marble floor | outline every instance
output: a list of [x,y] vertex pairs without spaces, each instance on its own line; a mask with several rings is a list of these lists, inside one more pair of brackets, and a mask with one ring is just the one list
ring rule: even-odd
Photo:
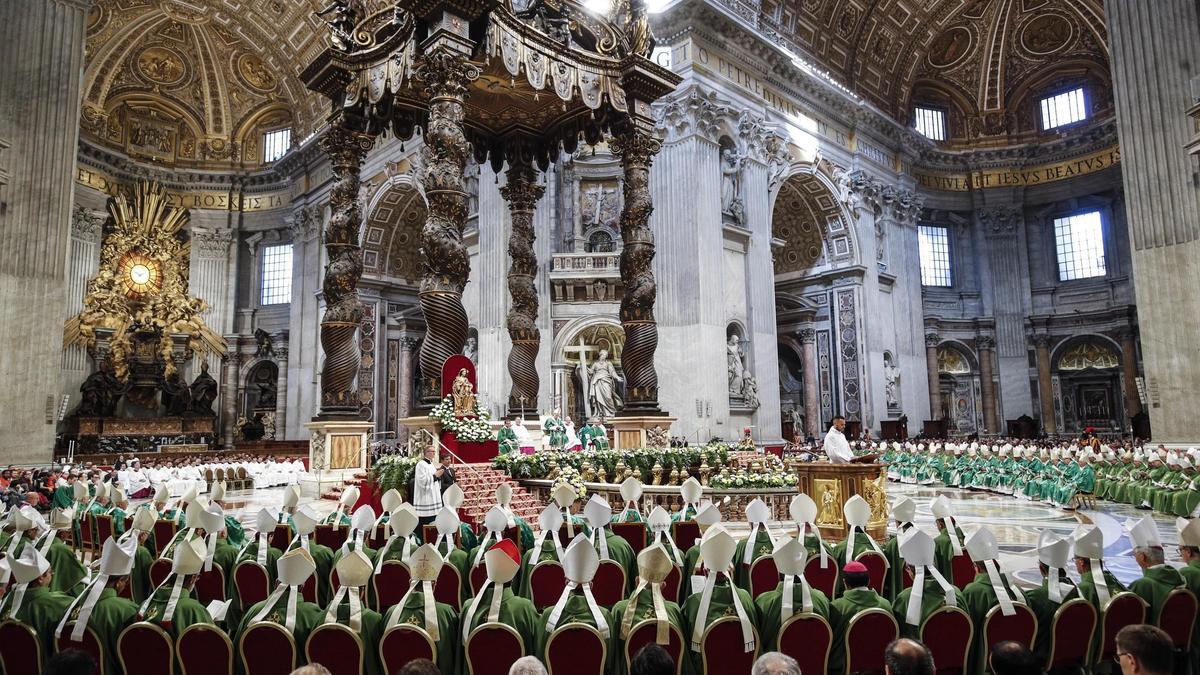
[[[917,502],[917,525],[931,533],[937,532],[931,510],[931,502],[942,494],[952,501],[960,524],[968,533],[981,523],[992,529],[1001,545],[1003,570],[1014,573],[1023,586],[1041,583],[1037,567],[1036,546],[1040,533],[1047,529],[1064,536],[1069,535],[1080,523],[1096,523],[1104,530],[1106,542],[1106,565],[1125,584],[1142,575],[1132,557],[1130,541],[1122,526],[1126,519],[1139,518],[1148,513],[1126,505],[1097,500],[1094,510],[1066,511],[1038,502],[1025,501],[1002,495],[951,488],[929,487],[888,483],[888,495],[891,502],[905,495]],[[282,499],[282,487],[227,492],[226,511],[235,513],[248,530],[252,530],[256,511],[265,508],[278,508]],[[1178,537],[1173,518],[1154,513],[1169,561],[1179,564],[1177,548]],[[319,499],[308,502],[323,516],[337,507],[336,501]],[[745,536],[749,528],[745,523],[730,522],[725,524],[735,536]]]

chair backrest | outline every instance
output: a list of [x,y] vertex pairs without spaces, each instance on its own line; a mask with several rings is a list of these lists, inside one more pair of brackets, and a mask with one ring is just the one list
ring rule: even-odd
[[888,564],[886,557],[872,550],[867,550],[856,556],[855,560],[861,563],[867,568],[869,576],[869,586],[879,594],[883,593],[883,587],[887,576]]
[[471,631],[464,646],[464,654],[469,675],[507,675],[513,663],[527,654],[526,647],[519,633],[510,626],[500,623],[482,623]]
[[[437,663],[437,649],[430,635],[422,627],[406,624],[399,624],[385,631],[377,646],[384,673],[398,673],[403,666],[413,660],[426,659]],[[442,639],[452,639],[452,636],[442,636]]]
[[850,619],[842,647],[845,651],[846,674],[855,673],[885,673],[884,655],[886,646],[899,635],[899,627],[892,613],[878,608],[861,611]]
[[205,468],[203,473],[206,482],[211,483],[214,481],[214,476],[212,468]]
[[242,672],[258,675],[289,675],[296,668],[297,656],[297,649],[294,638],[283,626],[270,622],[258,622],[249,626],[239,639],[238,650],[242,664]]
[[531,599],[536,609],[540,611],[546,607],[555,604],[561,595],[566,585],[565,573],[560,563],[556,561],[543,561],[536,564],[530,574]]
[[826,673],[833,640],[832,630],[828,622],[820,615],[801,612],[793,615],[781,625],[778,635],[778,647],[779,651],[797,660],[801,673]]
[[149,572],[150,584],[152,588],[156,588],[161,585],[171,572],[173,565],[172,561],[168,559],[158,558],[152,562]]
[[1125,591],[1112,596],[1107,605],[1102,609],[1101,618],[1099,651],[1093,662],[1099,664],[1115,657],[1117,651],[1115,639],[1118,632],[1123,628],[1129,625],[1137,625],[1145,622],[1147,610],[1147,605],[1141,597],[1131,592]]
[[683,577],[681,568],[673,565],[671,570],[668,574],[663,583],[662,590],[665,600],[680,603],[680,593]]
[[273,531],[269,537],[269,542],[272,547],[285,553],[292,537],[292,531],[289,525],[281,523],[276,525]]
[[624,598],[626,582],[625,570],[620,564],[613,560],[601,560],[592,583],[592,590],[597,604],[606,607],[611,607]]
[[975,563],[965,551],[964,553],[953,557],[951,570],[952,576],[951,582],[961,590],[974,580],[976,573]]
[[597,629],[591,625],[580,623],[568,623],[555,629],[547,639],[545,647],[545,665],[549,675],[604,675],[606,668],[607,644]]
[[677,548],[681,551],[686,551],[695,545],[697,539],[701,536],[699,524],[694,521],[678,521],[671,524],[671,536]]
[[763,593],[773,590],[777,587],[780,581],[780,575],[772,557],[766,556],[756,560],[751,564],[749,572],[750,587],[749,591],[752,597],[756,598]]
[[300,588],[300,594],[304,601],[316,603],[318,598],[317,597],[318,588],[317,583],[317,577],[315,573],[307,578]]
[[95,542],[97,549],[102,546],[105,541],[113,536],[113,517],[109,515],[94,514],[96,535]]
[[758,655],[760,646],[756,630],[752,629],[755,635],[755,648],[750,652],[745,651],[741,624],[736,617],[722,617],[710,623],[705,629],[701,641],[701,653],[704,673],[749,673]]
[[81,518],[80,524],[81,528],[80,537],[81,535],[81,547],[86,550],[91,550],[94,544],[93,531],[92,533],[93,514],[85,512]]
[[314,537],[317,542],[336,551],[344,545],[348,537],[349,527],[341,525],[334,531],[332,524],[324,524],[315,526]]
[[1095,608],[1085,599],[1076,598],[1062,604],[1055,612],[1051,629],[1051,644],[1045,670],[1051,671],[1066,667],[1086,667],[1092,638],[1097,621]]
[[421,531],[423,543],[433,543],[437,540],[438,532],[436,525],[427,524],[422,526]]
[[827,567],[821,568],[821,559],[819,555],[809,559],[805,566],[805,577],[812,587],[821,590],[828,597],[833,598],[835,593],[838,573],[837,561],[831,556],[827,558]]
[[385,523],[381,523],[372,528],[371,532],[366,539],[366,545],[377,551],[381,550],[386,543],[389,536],[389,526]]
[[[645,646],[656,642],[657,636],[657,620],[649,619],[633,624],[623,647],[626,665],[631,663],[634,656]],[[673,624],[668,625],[668,643],[661,646],[669,653],[675,665],[675,674],[680,675],[685,654],[684,648],[685,644],[683,636],[679,628]],[[610,626],[612,630],[619,630],[619,626]]]
[[0,644],[5,645],[0,651],[0,664],[4,673],[42,673],[41,655],[42,651],[39,639],[34,628],[10,619],[0,622]]
[[996,644],[1007,641],[1015,641],[1025,645],[1033,645],[1038,631],[1038,623],[1036,615],[1028,606],[1022,603],[1014,603],[1015,614],[1008,616],[1004,615],[999,605],[994,606],[986,613],[982,629],[986,653],[990,654],[991,648]]
[[634,551],[635,555],[647,546],[647,539],[648,531],[646,525],[640,522],[624,522],[620,523],[612,523],[610,526],[614,534],[626,540]]
[[410,585],[411,577],[410,570],[406,564],[398,560],[389,560],[384,562],[382,567],[378,573],[373,575],[371,580],[374,590],[374,597],[377,610],[393,606],[399,602]]
[[166,546],[175,536],[178,530],[176,523],[172,520],[159,519],[154,522],[153,530],[155,551],[154,552],[155,557],[161,555]]
[[305,647],[307,662],[320,664],[326,667],[332,675],[361,675],[365,656],[363,643],[359,635],[346,625],[335,623],[324,623],[315,628],[309,635]]
[[75,649],[83,651],[91,655],[97,664],[94,673],[98,675],[116,675],[107,673],[105,657],[105,648],[91,627],[85,627],[82,642],[75,642],[70,639],[76,623],[70,620],[65,626],[61,634],[56,640],[56,651],[64,651],[70,649]]
[[176,643],[176,648],[182,675],[234,675],[234,649],[230,638],[218,627],[208,624],[192,624],[180,633]]
[[461,586],[462,582],[460,573],[457,567],[448,562],[443,564],[434,588],[434,594],[435,600],[449,605],[456,610],[461,609]]
[[1197,616],[1197,599],[1193,593],[1185,588],[1177,588],[1168,594],[1162,605],[1157,626],[1169,634],[1176,649],[1187,651],[1190,647],[1194,628]]
[[477,594],[478,590],[487,579],[487,571],[486,566],[482,562],[471,568],[469,575],[469,583],[472,597]]
[[973,635],[973,626],[969,615],[963,610],[957,607],[942,606],[936,610],[926,618],[920,628],[921,641],[930,648],[938,675],[966,672],[968,666]]
[[116,646],[119,661],[124,672],[142,675],[174,675],[174,642],[170,635],[157,624],[148,622],[135,622],[123,630],[118,637]]
[[226,583],[224,571],[220,565],[214,564],[211,570],[203,571],[198,575],[194,589],[195,597],[200,603],[206,605],[215,600],[222,601],[226,600]]
[[234,586],[242,607],[248,608],[258,602],[265,600],[270,595],[270,579],[267,569],[253,560],[246,560],[235,565],[233,572]]

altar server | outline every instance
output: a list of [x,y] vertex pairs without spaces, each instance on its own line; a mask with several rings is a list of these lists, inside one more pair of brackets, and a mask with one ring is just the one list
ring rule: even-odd
[[758,626],[762,642],[761,651],[779,650],[778,633],[784,623],[797,613],[815,614],[827,620],[830,616],[830,600],[820,589],[812,588],[803,574],[809,555],[803,544],[795,538],[788,536],[778,541],[772,553],[776,567],[782,576],[782,580],[776,588],[761,595],[755,599],[759,619]]
[[324,623],[335,623],[347,626],[361,638],[364,647],[362,675],[382,675],[382,668],[377,647],[383,633],[383,616],[363,604],[363,589],[368,583],[373,571],[372,563],[362,551],[352,550],[336,562],[335,567],[340,585],[325,613]]
[[1145,623],[1157,625],[1162,606],[1168,594],[1174,589],[1186,586],[1183,578],[1175,568],[1165,562],[1165,555],[1157,527],[1151,516],[1147,515],[1138,521],[1130,520],[1124,523],[1134,548],[1134,558],[1143,571],[1143,576],[1131,583],[1129,590],[1138,595],[1149,604]]
[[425,543],[413,553],[408,562],[411,573],[410,585],[405,594],[396,605],[387,610],[384,620],[384,630],[403,624],[410,624],[421,628],[431,639],[437,647],[436,658],[438,669],[444,673],[456,673],[456,659],[461,645],[458,641],[458,612],[450,605],[436,601],[434,590],[445,561],[433,545]]
[[[55,631],[56,640],[65,636],[73,643],[82,643],[87,629],[92,630],[100,644],[105,646],[106,673],[119,673],[122,669],[115,649],[120,632],[137,620],[139,606],[132,601],[117,594],[129,583],[129,576],[132,571],[138,542],[131,538],[122,543],[110,537],[104,544],[96,576],[92,578],[87,587],[73,602],[57,624]],[[67,630],[72,621],[74,626]]]
[[957,607],[965,610],[965,601],[960,591],[935,568],[935,544],[933,538],[918,528],[912,528],[901,536],[900,551],[906,565],[910,569],[914,579],[912,586],[900,592],[893,604],[893,613],[900,625],[902,636],[920,640],[920,627],[933,612],[944,606]]
[[754,627],[758,622],[757,610],[748,592],[736,586],[731,577],[736,549],[736,541],[721,525],[714,525],[705,532],[700,547],[706,571],[702,590],[689,596],[684,605],[685,626],[690,627],[690,635],[683,636],[687,645],[683,672],[698,675],[704,671],[700,649],[705,629],[718,618],[731,614],[737,617],[741,626],[744,649],[748,652],[753,651],[757,645]]
[[638,553],[638,578],[636,587],[628,599],[617,602],[610,612],[609,624],[612,628],[609,646],[609,660],[615,674],[627,674],[629,665],[626,661],[624,646],[633,628],[645,621],[655,621],[655,643],[662,645],[669,644],[671,627],[679,631],[679,636],[685,636],[682,612],[677,603],[666,600],[663,594],[663,584],[673,567],[673,563],[662,544],[653,544]]

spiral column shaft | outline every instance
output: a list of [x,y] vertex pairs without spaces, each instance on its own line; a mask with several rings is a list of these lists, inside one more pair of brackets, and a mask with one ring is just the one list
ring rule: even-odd
[[499,189],[501,194],[509,204],[511,215],[511,229],[508,246],[510,265],[507,279],[511,302],[506,322],[512,345],[507,364],[512,381],[509,399],[509,409],[538,409],[539,376],[536,367],[536,361],[540,346],[540,332],[536,323],[539,304],[534,282],[537,269],[537,260],[534,248],[533,216],[536,204],[544,192],[544,187],[536,182],[537,174],[529,162],[513,161],[507,173],[507,184]]

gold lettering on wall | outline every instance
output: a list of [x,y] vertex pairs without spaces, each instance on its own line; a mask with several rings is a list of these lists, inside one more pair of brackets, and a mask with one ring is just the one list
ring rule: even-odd
[[915,171],[914,175],[921,186],[928,189],[944,191],[964,191],[1003,187],[1025,187],[1054,182],[1115,167],[1120,163],[1120,147],[1113,147],[1078,158],[1052,164],[1032,167],[991,169],[963,174]]
[[[272,210],[286,207],[291,201],[292,196],[290,188],[269,193],[232,195],[228,192],[182,192],[168,191],[167,196],[171,206],[190,209],[251,212]],[[76,179],[78,183],[108,195],[114,195],[123,184],[102,173],[78,166]]]

